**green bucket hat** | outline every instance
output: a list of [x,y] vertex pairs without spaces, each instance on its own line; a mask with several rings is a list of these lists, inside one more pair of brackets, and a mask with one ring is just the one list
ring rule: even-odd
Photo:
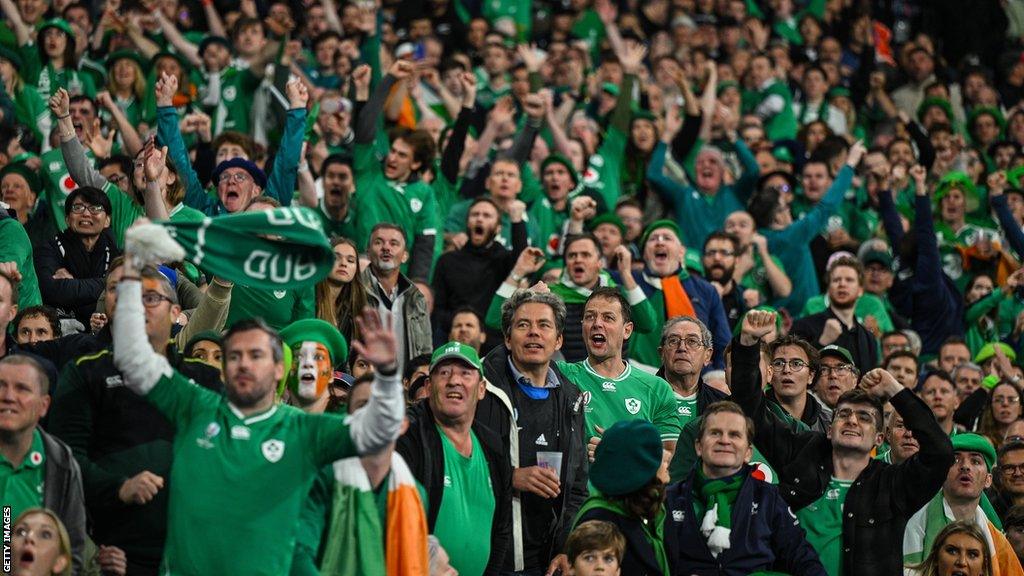
[[666,219],[662,219],[653,222],[647,226],[642,236],[639,246],[641,251],[646,244],[649,237],[655,230],[665,228],[672,230],[682,243],[682,235],[681,230],[677,223],[671,220]]
[[936,106],[942,109],[947,119],[948,123],[953,124],[955,120],[955,118],[952,107],[949,101],[943,98],[935,97],[930,97],[924,99],[918,107],[916,115],[918,121],[922,121],[925,113],[931,107]]
[[978,208],[980,203],[977,187],[967,174],[961,171],[954,171],[946,174],[937,184],[934,196],[934,202],[937,207],[940,204],[942,199],[953,189],[959,189],[964,193],[966,202],[966,211],[969,213],[975,212]]
[[662,463],[663,445],[659,432],[655,426],[646,420],[619,421],[605,431],[595,451],[595,459],[590,468],[590,480],[594,487],[606,496],[619,496],[629,494],[645,486],[655,477]]
[[997,345],[1002,349],[1004,353],[1011,362],[1016,361],[1017,354],[1010,345],[1001,342],[996,343],[988,343],[984,344],[974,358],[974,364],[980,364],[995,356],[995,346]]
[[482,364],[478,355],[475,349],[465,344],[455,341],[451,341],[436,349],[432,354],[429,368],[431,372],[441,362],[448,359],[457,359],[467,363],[478,370],[482,373]]
[[986,437],[973,433],[964,433],[953,436],[951,439],[954,452],[973,452],[982,455],[986,463],[987,468],[990,472],[997,459],[996,452],[992,444]]
[[631,115],[631,122],[639,120],[645,120],[653,123],[657,121],[657,116],[650,111],[644,108],[637,107],[633,107]]
[[342,365],[347,361],[348,353],[348,345],[343,335],[331,324],[323,320],[313,318],[309,318],[294,322],[281,330],[280,335],[287,347],[291,348],[304,342],[311,341],[323,344],[330,354],[332,367]]
[[9,61],[15,69],[19,69],[23,68],[23,60],[17,52],[5,46],[0,45],[0,58]]
[[23,163],[8,163],[0,172],[0,181],[8,174],[17,174],[23,177],[26,181],[29,187],[35,194],[40,195],[43,191],[43,186],[42,181],[37,172],[33,170]]
[[969,128],[973,126],[974,122],[978,117],[986,115],[993,117],[999,127],[1001,133],[1005,129],[1006,121],[1002,113],[998,108],[990,106],[980,106],[972,109],[967,120],[967,125]]
[[606,212],[596,216],[596,217],[587,222],[587,229],[591,231],[595,230],[599,225],[606,224],[614,225],[619,230],[622,235],[626,235],[626,227],[622,220],[615,213]]
[[115,51],[108,55],[104,62],[104,66],[109,71],[113,66],[116,61],[123,59],[128,59],[133,61],[137,64],[144,74],[148,72],[149,62],[145,61],[137,51],[131,50],[123,49]]
[[569,172],[575,186],[579,186],[579,175],[568,158],[561,154],[556,153],[552,153],[542,161],[540,173],[543,177],[543,173],[547,166],[553,163],[557,163],[563,165]]
[[183,71],[187,71],[191,69],[191,65],[184,56],[178,53],[167,50],[162,50],[153,55],[149,60],[148,67],[144,67],[144,69],[151,69],[155,67],[156,63],[160,58],[167,57],[171,57],[178,61]]
[[69,22],[68,22],[62,18],[51,18],[40,23],[37,27],[38,32],[41,34],[46,28],[56,28],[66,33],[72,43],[74,43],[75,36],[74,31]]

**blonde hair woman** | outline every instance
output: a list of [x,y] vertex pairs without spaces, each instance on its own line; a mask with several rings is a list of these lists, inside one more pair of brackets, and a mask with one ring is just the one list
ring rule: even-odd
[[66,528],[53,511],[42,508],[32,508],[23,512],[12,524],[12,576],[70,576],[72,572],[72,558],[70,538]]

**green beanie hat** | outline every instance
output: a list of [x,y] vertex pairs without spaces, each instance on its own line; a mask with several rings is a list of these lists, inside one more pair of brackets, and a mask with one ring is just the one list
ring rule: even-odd
[[718,83],[716,90],[716,95],[719,96],[725,91],[731,88],[736,88],[734,89],[740,90],[740,86],[737,81],[730,80],[726,80]]
[[655,230],[665,228],[672,230],[682,243],[682,237],[681,230],[677,223],[674,221],[666,219],[662,219],[653,222],[646,228],[641,239],[639,246],[642,251],[645,246],[648,239]]
[[38,173],[30,168],[22,162],[8,163],[0,172],[0,181],[8,174],[17,174],[23,177],[26,181],[30,189],[37,195],[41,195],[43,191],[43,185]]
[[540,173],[543,178],[543,173],[547,166],[556,163],[563,165],[568,171],[572,179],[575,187],[579,185],[579,175],[568,158],[563,155],[556,153],[552,153],[542,161]]
[[608,212],[600,214],[587,222],[587,229],[591,231],[595,230],[600,224],[610,224],[618,228],[621,234],[626,235],[626,227],[622,220],[616,214]]
[[185,354],[191,356],[191,352],[193,347],[200,342],[207,341],[214,342],[221,346],[222,342],[222,336],[220,332],[213,330],[206,330],[198,333],[188,340],[183,350]]
[[974,358],[974,364],[980,364],[995,356],[995,346],[999,346],[1007,357],[1011,362],[1016,361],[1016,353],[1010,345],[1000,342],[996,343],[988,343],[984,344]]
[[991,116],[996,121],[1001,133],[1005,128],[1006,121],[1002,113],[998,108],[990,106],[980,106],[972,109],[967,120],[967,125],[969,128],[973,128],[974,121],[979,117],[985,115]]
[[954,435],[951,439],[954,452],[974,452],[982,455],[986,463],[987,468],[990,472],[995,463],[997,458],[996,452],[992,444],[986,437],[973,433],[963,433]]
[[113,52],[108,55],[104,62],[105,66],[109,71],[118,60],[126,59],[134,61],[145,75],[148,71],[149,64],[137,51],[133,50],[122,49]]
[[18,53],[6,46],[0,45],[0,58],[9,61],[15,69],[20,69],[23,67],[23,59]]
[[657,116],[649,110],[643,108],[637,107],[633,107],[631,114],[631,122],[639,120],[645,120],[653,123],[657,121]]
[[331,356],[331,366],[343,365],[347,360],[348,354],[348,345],[343,335],[331,324],[323,320],[313,318],[309,318],[294,322],[281,330],[280,335],[286,346],[290,348],[307,341],[317,342],[325,346]]
[[648,484],[656,475],[662,463],[663,445],[659,432],[655,426],[646,420],[619,421],[605,431],[595,451],[595,459],[590,468],[590,480],[594,487],[606,496],[620,496],[632,493]]
[[441,362],[448,359],[458,359],[463,361],[482,372],[482,364],[476,350],[470,346],[456,341],[451,341],[436,349],[432,354],[429,369],[431,372]]

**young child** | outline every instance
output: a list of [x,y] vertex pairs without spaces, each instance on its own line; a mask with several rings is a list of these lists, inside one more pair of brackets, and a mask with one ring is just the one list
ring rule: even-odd
[[625,550],[625,538],[614,525],[608,522],[592,520],[582,523],[573,530],[566,542],[566,551],[571,567],[570,576],[592,576],[596,575],[613,576],[620,576],[620,566]]

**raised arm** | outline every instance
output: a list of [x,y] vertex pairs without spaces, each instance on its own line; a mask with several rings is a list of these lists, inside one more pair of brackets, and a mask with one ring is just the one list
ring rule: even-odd
[[989,175],[987,181],[989,192],[989,201],[996,214],[1001,228],[1011,247],[1016,254],[1018,258],[1024,258],[1024,234],[1009,208],[1004,192],[1008,180],[1004,171],[998,171]]
[[124,384],[135,393],[145,395],[154,388],[159,380],[172,374],[173,370],[166,357],[154,351],[147,336],[145,328],[145,316],[142,300],[142,288],[140,280],[140,270],[136,268],[131,255],[126,253],[123,276],[117,287],[118,299],[112,327],[114,359],[115,365],[124,376]]
[[403,60],[398,60],[392,66],[372,94],[360,114],[356,122],[354,140],[356,144],[371,144],[376,136],[377,126],[386,100],[391,88],[396,82],[409,78],[414,70],[412,64]]
[[375,310],[367,308],[355,319],[361,339],[353,341],[353,351],[376,368],[369,402],[349,417],[350,433],[359,455],[376,453],[397,439],[405,413],[405,403],[401,377],[398,371],[396,338],[390,327],[383,326],[380,317]]
[[79,186],[89,186],[103,189],[108,181],[99,171],[95,170],[86,155],[86,150],[78,138],[69,112],[69,95],[65,89],[59,88],[49,99],[49,107],[54,116],[58,119],[58,130],[61,143],[61,152],[70,176]]
[[673,157],[680,163],[685,162],[696,145],[702,126],[702,117],[699,103],[693,92],[688,79],[682,70],[678,70],[674,77],[675,82],[680,89],[684,99],[684,119],[675,136],[669,140]]
[[847,157],[846,165],[841,169],[821,201],[805,215],[805,217],[791,224],[787,230],[791,231],[791,238],[800,243],[806,243],[822,232],[827,223],[828,219],[838,208],[851,184],[855,168],[860,161],[865,151],[863,143],[858,141],[851,147]]
[[510,154],[516,163],[521,167],[528,161],[544,118],[545,112],[544,100],[537,94],[528,94],[523,102],[526,115],[526,122],[514,139]]
[[155,88],[157,109],[157,139],[168,148],[171,159],[185,185],[186,190],[185,203],[189,206],[210,214],[216,202],[207,195],[191,163],[180,129],[178,116],[173,104],[173,96],[177,92],[178,82],[176,76],[164,74],[157,81]]
[[31,40],[31,30],[25,23],[13,0],[0,0],[0,9],[2,9],[3,13],[15,35],[18,46],[26,46]]
[[267,188],[268,195],[277,198],[283,206],[290,206],[295,192],[298,166],[301,159],[305,129],[306,107],[308,100],[308,92],[305,85],[297,79],[287,82],[286,91],[289,103],[285,128],[270,176]]
[[201,0],[203,8],[210,34],[216,36],[225,37],[229,37],[220,14],[213,0]]
[[776,298],[784,298],[788,297],[792,290],[792,283],[785,271],[778,266],[769,251],[766,238],[757,232],[752,237],[752,241],[765,269],[766,277],[772,292],[772,295]]
[[197,67],[201,67],[203,63],[198,51],[198,47],[183,36],[176,24],[167,19],[162,10],[158,8],[150,10],[160,27],[164,36],[176,50],[180,54],[185,57],[192,66]]
[[143,147],[142,140],[136,128],[129,120],[118,105],[113,100],[109,92],[103,91],[97,95],[97,102],[106,109],[110,114],[117,126],[117,130],[121,137],[125,152],[129,157],[133,157],[139,153]]
[[441,175],[449,182],[454,183],[458,180],[460,169],[460,162],[465,149],[465,142],[472,119],[475,104],[476,78],[471,72],[463,72],[459,78],[464,90],[462,103],[442,154],[440,166]]
[[942,286],[942,278],[944,273],[933,221],[931,198],[928,194],[928,189],[921,174],[923,167],[915,166],[910,169],[915,182],[915,197],[914,201],[915,217],[912,230],[917,243],[917,257],[914,276],[915,284],[934,288]]

